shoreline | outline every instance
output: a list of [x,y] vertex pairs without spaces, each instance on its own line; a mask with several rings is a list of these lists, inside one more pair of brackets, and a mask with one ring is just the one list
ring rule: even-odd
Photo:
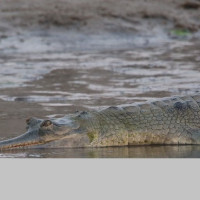
[[81,1],[77,0],[72,1],[68,0],[32,0],[28,1],[24,0],[10,0],[1,3],[0,14],[0,48],[1,52],[9,53],[42,52],[59,52],[66,51],[83,52],[89,50],[100,50],[126,48],[142,47],[161,44],[167,42],[173,42],[174,39],[181,39],[186,40],[194,38],[200,38],[200,8],[200,1],[165,0],[165,1],[154,0],[144,1],[128,0],[116,2],[115,0],[102,1],[96,0],[85,0]]

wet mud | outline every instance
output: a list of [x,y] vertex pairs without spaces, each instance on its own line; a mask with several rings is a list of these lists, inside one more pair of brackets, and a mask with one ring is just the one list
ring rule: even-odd
[[[113,6],[113,1],[92,1],[88,0],[82,1],[48,1],[48,7],[45,0],[39,1],[9,0],[2,3],[0,9],[0,121],[0,140],[13,137],[25,132],[25,120],[31,116],[42,118],[60,117],[77,110],[84,110],[99,109],[110,106],[123,105],[167,96],[193,94],[200,92],[200,46],[199,33],[200,1],[194,1],[128,1],[120,1]],[[21,150],[1,152],[0,157],[200,157],[199,146],[161,146],[151,147],[144,146],[142,147],[135,147],[84,149],[47,149]]]

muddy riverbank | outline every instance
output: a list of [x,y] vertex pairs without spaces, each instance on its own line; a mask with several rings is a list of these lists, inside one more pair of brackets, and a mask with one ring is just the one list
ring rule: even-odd
[[19,52],[24,53],[48,52],[59,53],[68,51],[69,52],[102,50],[135,48],[141,46],[157,45],[168,41],[174,38],[199,38],[200,19],[200,1],[167,0],[163,1],[155,0],[143,0],[139,1],[135,0],[129,0],[121,1],[109,0],[105,1],[101,0],[85,0],[81,1],[77,0],[60,0],[56,1],[52,0],[32,0],[28,1],[24,0],[5,0],[1,2],[0,11],[0,50],[6,54]]
[[[25,131],[25,119],[31,116],[42,118],[59,117],[77,110],[84,110],[99,109],[111,105],[128,104],[138,101],[143,101],[167,96],[200,93],[200,55],[199,29],[200,25],[200,1],[169,0],[163,1],[117,1],[93,1],[87,0],[81,1],[44,1],[5,0],[1,2],[0,14],[0,139],[9,138],[20,134]],[[167,149],[161,150],[162,154],[155,154],[155,147],[152,154],[144,154],[144,147],[137,155],[133,153],[127,154],[127,150],[117,150],[119,157],[164,157],[200,157],[199,148],[184,148],[185,155],[176,154],[177,149],[167,147]],[[42,150],[34,151],[33,157],[67,157],[73,157],[73,149],[64,155],[63,151]],[[108,149],[103,152],[98,150],[94,157],[117,157],[116,152]],[[74,151],[74,157],[92,157],[87,151],[80,152]],[[20,157],[20,152],[10,154],[1,154],[1,157]],[[25,153],[21,152],[26,157],[32,157]],[[55,156],[52,152],[57,152]]]

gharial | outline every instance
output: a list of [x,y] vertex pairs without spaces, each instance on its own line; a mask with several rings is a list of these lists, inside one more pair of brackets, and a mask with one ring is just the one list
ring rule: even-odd
[[116,146],[139,145],[146,145],[157,144],[161,145],[170,144],[200,144],[200,94],[196,94],[191,96],[178,96],[167,98],[163,98],[156,101],[140,103],[135,103],[127,106],[111,107],[98,111],[85,111],[69,114],[61,118],[48,119],[46,120],[34,118],[29,118],[27,121],[27,132],[20,136],[0,142],[0,149],[8,149],[33,147],[36,148],[53,148],[76,147],[97,147]]

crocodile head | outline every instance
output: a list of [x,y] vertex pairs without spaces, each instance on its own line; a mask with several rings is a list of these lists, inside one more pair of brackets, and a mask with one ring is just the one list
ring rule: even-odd
[[65,117],[57,119],[48,120],[44,120],[35,118],[30,118],[26,120],[27,126],[27,132],[22,135],[19,136],[11,139],[5,140],[0,142],[0,149],[12,149],[19,148],[36,147],[40,147],[41,145],[48,144],[55,141],[61,140],[66,137],[72,134],[73,134],[73,132],[77,127],[77,126],[70,116],[65,116]]

